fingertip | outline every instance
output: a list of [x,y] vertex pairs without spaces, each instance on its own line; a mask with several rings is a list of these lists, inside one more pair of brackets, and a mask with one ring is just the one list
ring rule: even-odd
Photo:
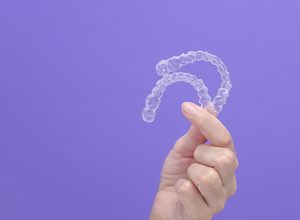
[[183,102],[181,106],[182,111],[184,112],[187,107],[190,103],[191,102]]
[[207,115],[209,115],[208,111],[205,109],[191,102],[184,102],[182,105],[182,111],[184,115],[188,119],[193,123],[196,123],[197,125],[197,120],[198,122],[200,118],[207,118]]
[[182,105],[182,110],[183,114],[189,118],[190,118],[196,115],[198,110],[199,106],[198,106],[195,104],[191,102],[183,102]]

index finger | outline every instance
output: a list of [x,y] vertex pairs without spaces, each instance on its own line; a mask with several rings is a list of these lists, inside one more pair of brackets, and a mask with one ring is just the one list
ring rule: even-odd
[[182,105],[182,111],[185,116],[191,121],[191,123],[195,125],[199,130],[206,138],[208,140],[214,145],[220,147],[225,147],[229,148],[233,150],[234,149],[232,140],[231,135],[224,125],[214,116],[211,114],[206,110],[193,103],[189,102],[184,102]]

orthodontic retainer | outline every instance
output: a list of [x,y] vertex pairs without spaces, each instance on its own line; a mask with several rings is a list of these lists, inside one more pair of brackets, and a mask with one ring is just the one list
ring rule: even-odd
[[[216,56],[207,52],[199,50],[197,51],[191,51],[184,53],[179,56],[174,56],[166,60],[161,60],[156,66],[156,71],[158,75],[163,77],[157,81],[156,86],[152,90],[151,94],[146,97],[144,110],[143,108],[142,113],[142,117],[144,121],[149,122],[153,122],[156,116],[156,112],[159,107],[163,94],[168,86],[174,83],[179,82],[184,82],[192,85],[197,92],[199,99],[199,103],[201,107],[205,108],[213,114],[216,115],[220,113],[226,103],[226,99],[229,97],[229,93],[232,86],[227,68],[223,62]],[[201,61],[208,62],[216,66],[218,72],[220,73],[222,82],[221,83],[221,87],[218,89],[217,94],[212,101],[208,91],[202,79],[198,79],[195,75],[188,73],[182,72],[178,72],[181,68],[189,64],[192,64]]]

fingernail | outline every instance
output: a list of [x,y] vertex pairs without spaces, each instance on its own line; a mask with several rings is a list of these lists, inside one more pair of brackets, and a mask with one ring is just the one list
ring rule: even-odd
[[184,102],[182,105],[182,109],[184,113],[191,116],[195,115],[197,111],[196,106],[195,104],[188,102]]

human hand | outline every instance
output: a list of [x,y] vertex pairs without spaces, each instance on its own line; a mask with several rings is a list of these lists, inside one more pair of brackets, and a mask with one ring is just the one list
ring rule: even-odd
[[159,188],[152,209],[150,219],[155,220],[206,220],[211,219],[214,215],[222,210],[228,198],[232,196],[236,190],[236,180],[235,173],[238,163],[234,149],[233,142],[230,133],[218,119],[204,109],[192,103],[183,103],[182,108],[183,115],[193,123],[186,134],[179,138],[165,160],[162,171]]

